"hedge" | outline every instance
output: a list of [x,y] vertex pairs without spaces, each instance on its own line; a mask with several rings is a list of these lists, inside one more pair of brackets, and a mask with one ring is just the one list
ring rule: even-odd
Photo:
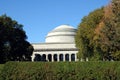
[[120,62],[10,62],[6,63],[2,71],[2,75],[0,77],[1,80],[120,80]]
[[1,72],[3,68],[4,65],[2,64],[0,64],[0,75],[1,73]]

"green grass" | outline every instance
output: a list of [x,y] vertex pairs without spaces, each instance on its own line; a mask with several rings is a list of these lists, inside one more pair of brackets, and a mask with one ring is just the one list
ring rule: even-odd
[[33,80],[119,80],[120,78],[120,62],[9,62],[7,63],[6,63],[3,69],[2,76],[2,80]]

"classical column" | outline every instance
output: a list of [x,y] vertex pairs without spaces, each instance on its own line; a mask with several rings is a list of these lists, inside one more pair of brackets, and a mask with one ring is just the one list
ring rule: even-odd
[[52,60],[50,61],[54,62],[54,54],[51,54],[52,58]]
[[57,54],[57,60],[59,63],[59,54]]
[[32,58],[32,62],[34,62],[35,54],[34,54],[30,57]]
[[48,63],[48,54],[46,54],[46,60]]
[[77,61],[77,54],[75,54],[75,61]]
[[65,61],[65,54],[63,54],[63,61]]
[[69,54],[69,60],[71,63],[71,54]]

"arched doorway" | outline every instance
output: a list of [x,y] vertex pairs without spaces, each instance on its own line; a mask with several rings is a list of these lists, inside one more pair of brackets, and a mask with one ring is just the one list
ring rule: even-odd
[[65,61],[69,61],[69,54],[65,54]]
[[39,54],[35,54],[34,62],[35,61],[41,61],[41,55]]
[[51,63],[52,59],[52,55],[50,54],[48,54],[48,61],[50,61]]
[[75,61],[75,54],[71,54],[71,61]]
[[46,61],[46,55],[44,53],[42,56],[42,61]]
[[54,54],[53,58],[55,62],[56,60],[57,62],[57,54]]
[[60,54],[59,56],[59,60],[62,61],[63,61],[63,54]]

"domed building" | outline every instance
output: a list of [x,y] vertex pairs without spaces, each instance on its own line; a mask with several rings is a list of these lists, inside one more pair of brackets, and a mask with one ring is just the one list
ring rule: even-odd
[[45,40],[45,43],[40,43],[32,44],[34,48],[34,51],[32,55],[32,61],[46,61],[50,62],[53,61],[51,62],[56,61],[77,61],[77,54],[78,50],[75,46],[75,40],[74,38],[76,34],[76,28],[75,30],[72,26],[66,25],[61,25],[57,27],[48,33]]

